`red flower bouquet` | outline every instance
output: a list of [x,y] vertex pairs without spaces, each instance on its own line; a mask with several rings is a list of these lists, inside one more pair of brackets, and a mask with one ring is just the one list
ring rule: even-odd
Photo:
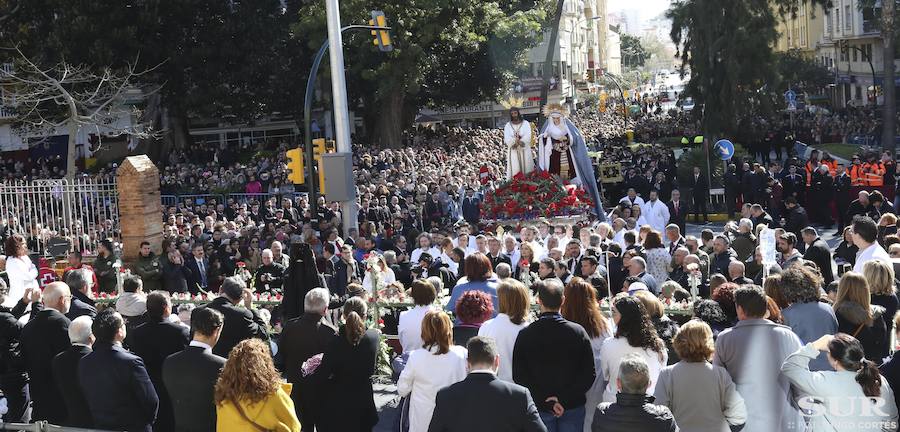
[[591,211],[593,204],[584,190],[571,185],[564,184],[546,171],[536,170],[526,175],[518,174],[511,180],[503,182],[494,190],[486,194],[481,210],[487,219],[500,220],[530,220],[543,217],[547,218],[554,217],[579,215]]

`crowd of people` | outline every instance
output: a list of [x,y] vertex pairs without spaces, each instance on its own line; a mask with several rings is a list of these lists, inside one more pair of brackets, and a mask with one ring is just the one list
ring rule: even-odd
[[[74,246],[60,281],[45,264],[28,259],[41,237],[8,224],[0,231],[5,246],[0,287],[0,387],[6,400],[6,422],[46,420],[54,424],[112,430],[371,430],[379,420],[371,379],[387,351],[406,419],[396,427],[411,431],[516,430],[538,431],[699,430],[897,430],[897,407],[892,390],[900,384],[900,360],[893,360],[900,245],[892,201],[896,175],[891,155],[863,155],[847,168],[823,153],[802,160],[787,154],[776,163],[758,155],[732,160],[723,182],[728,211],[738,213],[719,233],[705,228],[699,237],[687,235],[687,221],[705,221],[710,187],[697,168],[680,175],[673,150],[659,146],[627,146],[620,138],[625,122],[617,112],[578,111],[573,117],[593,147],[623,165],[624,182],[606,189],[608,223],[540,221],[521,227],[490,224],[479,213],[483,193],[506,176],[501,130],[448,128],[410,132],[403,148],[354,147],[359,213],[345,216],[338,205],[319,197],[316,215],[304,195],[285,185],[282,151],[241,163],[227,146],[198,158],[175,155],[161,174],[164,192],[227,191],[253,195],[252,199],[187,199],[165,207],[162,254],[153,253],[150,243],[119,245],[114,222],[104,223],[95,247]],[[687,116],[656,113],[629,121],[637,135],[661,136],[666,128],[692,128]],[[820,236],[836,221],[843,240],[833,249]],[[773,228],[777,254],[770,263],[762,239]],[[121,263],[122,247],[140,249],[136,262]],[[341,235],[347,218],[356,218],[360,229]],[[378,301],[406,302],[403,308],[370,307]],[[381,335],[397,335],[397,343],[386,348]]]

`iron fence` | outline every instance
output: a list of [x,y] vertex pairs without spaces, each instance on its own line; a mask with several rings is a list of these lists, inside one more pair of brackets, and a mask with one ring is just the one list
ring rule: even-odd
[[24,236],[31,242],[29,246],[32,251],[45,255],[51,239],[67,240],[76,250],[92,252],[96,250],[97,243],[101,240],[112,237],[119,227],[118,196],[115,182],[103,182],[88,178],[77,179],[47,179],[24,181],[10,181],[0,182],[0,211],[10,230]]

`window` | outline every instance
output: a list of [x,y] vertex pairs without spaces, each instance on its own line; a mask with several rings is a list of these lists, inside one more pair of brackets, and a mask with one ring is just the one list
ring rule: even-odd
[[849,5],[845,5],[844,9],[845,21],[845,30],[848,31],[852,31],[852,23],[851,6]]
[[860,86],[855,86],[855,99],[860,100],[862,99],[862,87]]
[[840,9],[835,9],[835,31],[836,33],[840,31],[841,27],[841,13]]
[[865,44],[866,59],[867,61],[871,61],[873,59],[872,54],[872,45],[870,42],[869,44]]
[[826,32],[825,30],[826,35],[830,37],[833,33],[833,18],[832,14],[828,13],[825,20],[826,22]]
[[849,49],[852,51],[852,60],[853,62],[857,62],[858,60],[858,52],[853,45],[850,45]]

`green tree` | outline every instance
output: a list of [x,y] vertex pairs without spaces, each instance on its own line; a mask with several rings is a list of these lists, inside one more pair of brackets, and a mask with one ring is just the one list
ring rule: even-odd
[[760,94],[765,85],[774,81],[774,58],[772,47],[777,37],[776,17],[797,13],[801,1],[811,4],[828,5],[830,0],[756,0],[732,1],[707,0],[675,0],[666,15],[673,20],[671,36],[678,48],[678,56],[682,61],[682,73],[690,69],[691,77],[685,91],[703,106],[702,125],[705,136],[710,139],[736,130],[738,120],[757,110],[764,109],[771,101]]
[[650,55],[644,48],[640,39],[634,36],[627,34],[623,34],[621,38],[621,49],[622,63],[624,67],[643,67]]
[[[156,67],[141,78],[147,84],[162,86],[160,93],[148,101],[147,113],[168,130],[167,139],[157,145],[147,145],[144,150],[159,161],[171,144],[186,145],[188,117],[231,118],[235,121],[252,121],[273,111],[290,112],[283,108],[295,100],[297,84],[295,59],[303,57],[289,55],[298,45],[290,36],[290,28],[300,7],[297,1],[289,2],[285,10],[279,0],[259,0],[252,2],[232,2],[213,0],[189,0],[176,2],[120,0],[69,1],[61,0],[0,0],[0,10],[6,10],[6,24],[0,32],[0,45],[18,47],[38,65],[75,64],[97,72]],[[129,65],[137,57],[139,64]]]
[[[497,98],[509,84],[527,65],[527,50],[540,40],[542,25],[547,15],[545,2],[507,1],[501,3],[449,0],[398,1],[380,4],[355,0],[346,0],[340,3],[343,25],[368,21],[370,9],[377,8],[384,11],[392,28],[394,50],[386,54],[374,49],[368,32],[345,34],[344,43],[350,101],[362,101],[361,105],[352,108],[360,109],[373,141],[389,145],[400,145],[402,131],[412,120],[419,106],[461,105]],[[308,50],[318,49],[326,33],[323,4],[313,3],[302,8],[299,22],[294,28],[294,37],[307,42]]]
[[789,87],[795,91],[806,92],[815,92],[822,89],[833,81],[833,76],[827,68],[797,50],[791,50],[775,54],[776,64],[776,70],[779,76],[781,85],[769,86],[770,91],[780,94]]

